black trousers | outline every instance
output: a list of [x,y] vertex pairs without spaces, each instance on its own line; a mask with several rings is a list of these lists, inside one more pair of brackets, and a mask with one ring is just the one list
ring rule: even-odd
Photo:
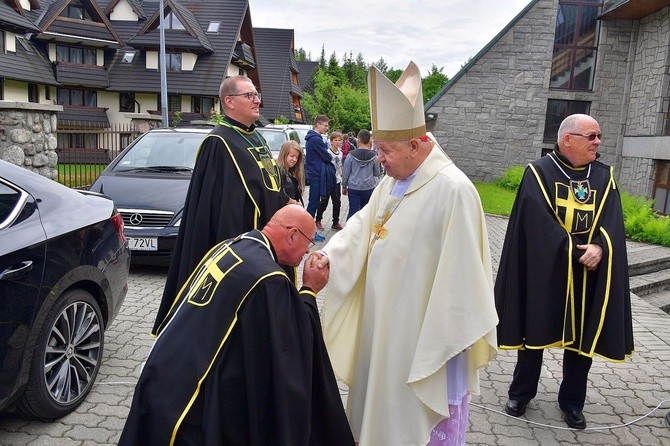
[[316,213],[316,221],[321,221],[323,215],[328,205],[329,199],[332,200],[333,206],[333,210],[332,214],[333,220],[333,225],[337,225],[339,222],[339,218],[341,207],[341,184],[337,183],[329,195],[324,197],[321,197],[318,209]]
[[[560,386],[558,397],[559,407],[563,410],[583,410],[586,395],[588,374],[592,363],[592,358],[588,357],[566,349],[563,358],[563,379]],[[524,402],[528,402],[536,396],[540,375],[544,350],[527,349],[518,351],[518,357],[508,394],[510,399]]]

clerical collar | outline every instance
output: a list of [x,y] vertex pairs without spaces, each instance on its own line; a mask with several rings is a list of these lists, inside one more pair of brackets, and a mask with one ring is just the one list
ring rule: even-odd
[[404,179],[400,180],[396,180],[394,185],[390,194],[393,196],[402,196],[404,195],[415,178],[419,169],[416,169],[410,176]]
[[240,128],[247,132],[253,132],[255,128],[255,123],[250,126],[249,127],[233,119],[226,115],[225,115],[223,119],[228,123],[232,125]]

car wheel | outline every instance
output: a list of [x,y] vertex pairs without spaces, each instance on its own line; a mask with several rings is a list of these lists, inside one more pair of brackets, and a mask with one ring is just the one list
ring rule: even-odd
[[40,331],[32,360],[28,382],[18,406],[18,410],[28,416],[44,419],[52,419],[61,417],[71,412],[80,404],[93,385],[102,359],[104,343],[104,328],[99,305],[90,293],[77,289],[69,291],[63,295],[51,310]]

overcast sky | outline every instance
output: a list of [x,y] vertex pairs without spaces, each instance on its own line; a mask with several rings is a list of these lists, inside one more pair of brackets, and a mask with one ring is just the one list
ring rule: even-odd
[[411,59],[421,68],[422,76],[426,76],[432,65],[444,68],[443,73],[452,78],[470,57],[474,56],[528,4],[530,0],[295,0],[249,0],[252,22],[254,27],[273,28],[292,28],[295,32],[295,47],[303,49],[317,61],[324,46],[327,58],[334,52],[341,61],[345,53],[353,52],[354,60],[360,52],[368,64],[383,57],[389,67],[403,70]]

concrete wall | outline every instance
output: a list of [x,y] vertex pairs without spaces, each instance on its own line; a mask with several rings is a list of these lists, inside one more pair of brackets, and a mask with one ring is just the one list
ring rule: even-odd
[[26,168],[54,180],[57,176],[56,166],[58,157],[56,153],[57,143],[56,131],[57,127],[57,113],[62,110],[62,106],[0,101],[0,159]]

